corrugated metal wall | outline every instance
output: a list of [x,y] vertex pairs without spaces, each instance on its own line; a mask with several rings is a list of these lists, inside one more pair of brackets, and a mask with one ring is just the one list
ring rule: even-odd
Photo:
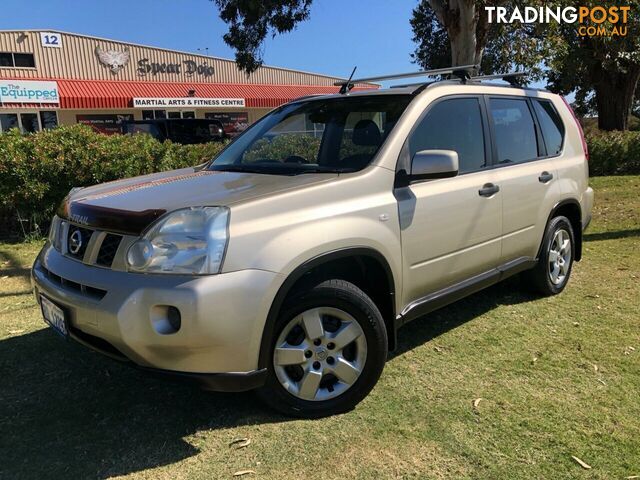
[[[0,67],[0,78],[60,78],[132,81],[140,80],[180,82],[279,84],[312,85],[332,85],[336,78],[270,67],[263,67],[248,77],[237,69],[233,61],[128,44],[72,34],[61,33],[62,41],[62,48],[42,47],[39,31],[0,31],[0,52],[35,53],[36,68],[8,68]],[[130,53],[128,64],[115,74],[106,66],[100,62],[95,51],[97,46],[104,50],[123,52],[128,49]],[[138,62],[145,58],[154,63],[178,64],[182,65],[180,74],[163,73],[140,75],[138,71]],[[184,61],[190,60],[199,65],[206,65],[214,67],[214,74],[207,77],[196,73],[190,76],[185,73]]]

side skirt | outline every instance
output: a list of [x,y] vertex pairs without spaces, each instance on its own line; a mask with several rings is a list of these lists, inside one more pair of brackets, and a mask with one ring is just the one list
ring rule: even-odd
[[396,318],[395,325],[396,329],[409,322],[445,306],[503,280],[522,271],[533,268],[536,264],[536,260],[529,257],[521,257],[490,270],[445,288],[437,291],[418,299],[406,306],[403,310]]

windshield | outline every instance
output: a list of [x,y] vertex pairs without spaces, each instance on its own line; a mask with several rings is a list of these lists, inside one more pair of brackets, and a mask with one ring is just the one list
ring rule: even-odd
[[275,110],[256,123],[232,143],[210,164],[209,169],[227,171],[245,171],[258,173],[292,175],[304,173],[329,172],[351,172],[360,170],[370,163],[412,98],[407,95],[373,95],[358,97],[342,97],[293,103]]

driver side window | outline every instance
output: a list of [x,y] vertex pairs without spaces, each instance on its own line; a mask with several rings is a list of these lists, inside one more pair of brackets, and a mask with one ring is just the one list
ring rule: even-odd
[[440,149],[457,151],[459,160],[459,173],[476,171],[487,166],[485,151],[484,134],[481,109],[478,98],[458,98],[440,101],[431,107],[409,139],[409,146],[411,159],[415,153],[424,150]]

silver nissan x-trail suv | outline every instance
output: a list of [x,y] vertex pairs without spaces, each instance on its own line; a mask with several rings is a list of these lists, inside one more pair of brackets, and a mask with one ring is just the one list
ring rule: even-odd
[[297,100],[273,110],[226,147],[215,159],[205,165],[71,190],[53,220],[50,236],[31,270],[35,294],[47,322],[64,335],[115,358],[151,370],[195,379],[211,390],[236,391],[255,389],[268,404],[288,414],[314,418],[351,409],[376,385],[400,325],[518,272],[544,296],[562,292],[582,251],[582,233],[590,219],[594,191],[588,186],[587,150],[579,123],[561,97],[544,91],[491,84],[475,79],[456,79],[409,87],[359,91]]

